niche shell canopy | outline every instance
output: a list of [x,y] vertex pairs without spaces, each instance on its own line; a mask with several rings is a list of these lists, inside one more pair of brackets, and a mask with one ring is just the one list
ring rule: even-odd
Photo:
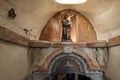
[[87,2],[87,0],[54,0],[58,3],[63,4],[79,4]]

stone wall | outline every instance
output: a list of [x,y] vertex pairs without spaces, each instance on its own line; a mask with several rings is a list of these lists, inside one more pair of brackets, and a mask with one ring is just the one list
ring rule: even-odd
[[[62,55],[62,54],[71,53],[82,57],[85,61],[88,66],[88,70],[93,71],[93,70],[104,71],[105,61],[105,57],[103,56],[107,56],[104,54],[107,53],[106,50],[107,45],[106,41],[87,42],[80,42],[76,43],[72,42],[58,42],[40,41],[30,41],[30,40],[7,29],[0,26],[0,52],[0,71],[4,73],[0,76],[0,79],[5,80],[29,80],[31,71],[33,71],[31,72],[38,71],[38,75],[39,73],[39,71],[48,71],[50,63],[58,56],[58,57]],[[42,74],[45,76],[49,75],[47,74],[49,73],[44,72],[40,74]],[[31,70],[31,66],[32,66],[32,70]],[[91,72],[90,74],[87,75],[91,75]],[[14,73],[12,74],[9,73]],[[37,76],[40,77],[39,75]],[[30,46],[30,50],[29,48]],[[31,62],[32,61],[32,65]],[[31,59],[32,57],[32,60]]]
[[6,41],[0,40],[0,80],[29,80],[30,76],[30,71],[31,73],[30,67],[31,63],[30,62],[30,54],[28,53],[28,49],[30,48],[21,45],[10,43],[12,42],[8,42]]
[[31,48],[32,64],[33,71],[49,70],[49,66],[50,64],[56,57],[66,53],[72,53],[76,55],[81,56],[86,62],[88,64],[89,70],[97,70],[104,71],[104,67],[107,61],[107,49],[105,48],[81,48],[74,45],[75,46],[71,45],[68,46],[65,45],[61,47],[54,47],[50,46],[52,47],[36,48]]
[[108,80],[119,80],[120,78],[120,69],[119,71],[120,65],[120,36],[116,36],[116,37],[109,39],[109,54],[108,63],[107,64],[105,74],[106,72],[106,78],[107,76]]
[[109,50],[109,58],[106,68],[106,76],[108,79],[109,80],[119,80],[120,78],[120,69],[119,71],[120,65],[120,46],[113,46],[115,47],[110,47]]
[[[107,49],[104,47],[90,47],[92,48],[84,47],[80,47],[72,44],[67,45],[67,42],[65,45],[61,43],[62,46],[60,46],[60,42],[57,47],[53,47],[57,44],[54,44],[50,46],[49,47],[44,45],[43,47],[37,47],[36,45],[36,48],[34,47],[31,48],[32,64],[32,73],[33,71],[32,76],[33,80],[44,80],[46,78],[54,78],[50,75],[54,75],[52,74],[57,70],[55,69],[63,71],[62,70],[62,69],[66,70],[63,66],[62,64],[61,66],[59,60],[60,62],[63,58],[63,60],[61,64],[63,63],[65,59],[68,60],[66,59],[73,61],[75,60],[76,61],[78,65],[79,63],[80,70],[81,71],[77,70],[77,73],[82,74],[89,77],[93,80],[104,80],[104,73],[105,69],[104,68],[106,64],[107,60]],[[75,70],[79,68],[74,65],[75,67],[71,69]],[[59,68],[55,68],[55,65],[59,66]],[[72,72],[74,72],[73,70]]]

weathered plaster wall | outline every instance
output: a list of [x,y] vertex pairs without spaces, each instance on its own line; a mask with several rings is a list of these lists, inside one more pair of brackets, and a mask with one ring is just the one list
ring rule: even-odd
[[30,54],[28,52],[28,48],[23,46],[18,45],[11,43],[0,40],[0,80],[28,80],[30,73]]
[[[89,16],[91,21],[95,28],[98,32],[97,37],[99,38],[97,39],[106,40],[119,35],[120,33],[120,29],[119,25],[120,17],[119,18],[120,14],[119,16],[120,11],[119,7],[120,1],[118,0],[113,0],[111,1],[112,3],[109,9],[103,13],[98,15],[93,16],[91,17]],[[101,9],[103,9],[102,6]]]
[[120,80],[120,69],[119,71],[120,65],[120,45],[118,46],[110,47],[109,50],[109,57],[108,62],[106,68],[106,76],[108,79],[109,80]]
[[[16,32],[16,33],[28,38],[33,39],[37,39],[36,35],[40,35],[39,33],[39,29],[36,29],[36,26],[39,26],[37,22],[36,24],[36,22],[32,17],[32,11],[30,10],[32,10],[31,6],[32,8],[31,2],[32,4],[31,0],[0,0],[0,26],[3,26],[15,32]],[[17,16],[13,19],[9,18],[8,15],[8,11],[12,8],[14,8],[16,15]],[[30,34],[26,34],[26,31],[25,33],[24,29],[30,30]],[[32,32],[31,30],[32,28]]]

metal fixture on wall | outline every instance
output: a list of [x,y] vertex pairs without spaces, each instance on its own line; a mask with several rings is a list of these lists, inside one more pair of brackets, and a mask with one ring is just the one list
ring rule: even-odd
[[16,15],[14,8],[11,8],[8,12],[8,17],[13,19],[17,16]]
[[23,30],[25,31],[26,35],[32,35],[29,33],[33,30],[32,29],[28,29],[24,28]]

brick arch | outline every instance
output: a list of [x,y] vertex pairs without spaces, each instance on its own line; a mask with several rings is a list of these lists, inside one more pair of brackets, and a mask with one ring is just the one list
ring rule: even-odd
[[[60,50],[57,50],[53,52],[45,58],[45,59],[42,65],[38,66],[36,70],[39,71],[44,70],[48,70],[49,68],[50,63],[58,56],[62,54],[64,54],[64,53],[63,49],[58,49]],[[102,70],[99,66],[95,65],[90,57],[83,51],[74,49],[72,53],[82,57],[86,62],[88,66],[88,70]]]

